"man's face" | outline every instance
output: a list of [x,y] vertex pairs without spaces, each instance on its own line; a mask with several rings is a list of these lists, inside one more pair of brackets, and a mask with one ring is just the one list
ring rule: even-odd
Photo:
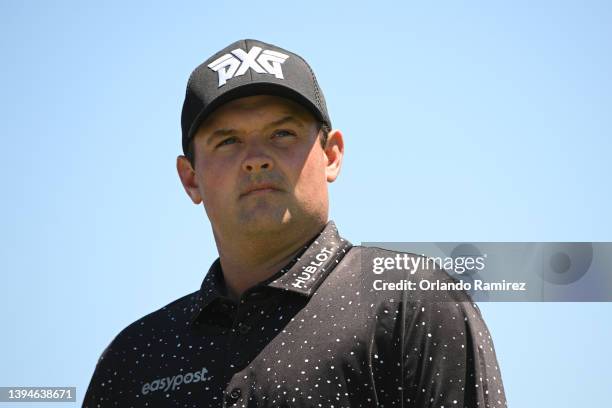
[[[203,122],[193,140],[195,160],[191,192],[179,166],[182,181],[195,204],[203,201],[205,209],[215,231],[250,233],[279,230],[291,222],[298,227],[312,222],[325,223],[328,215],[328,197],[327,182],[335,180],[341,163],[330,160],[330,154],[335,155],[338,151],[337,145],[333,150],[323,149],[319,140],[319,126],[314,116],[300,105],[290,100],[275,96],[259,95],[237,99],[221,106]],[[340,138],[340,150],[342,150],[341,134],[333,139]]]

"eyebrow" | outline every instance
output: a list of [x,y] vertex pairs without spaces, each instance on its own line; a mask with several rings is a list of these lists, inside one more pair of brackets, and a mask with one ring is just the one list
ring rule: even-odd
[[275,127],[285,123],[292,122],[298,126],[303,128],[304,126],[303,122],[294,116],[290,115],[288,115],[276,121],[272,122],[268,125],[265,127]]
[[[238,129],[230,128],[221,128],[212,132],[207,139],[206,144],[209,145],[213,143],[213,141],[221,137],[227,136],[239,133]],[[276,127],[288,123],[293,123],[299,127],[304,128],[303,122],[294,116],[288,115],[280,119],[269,123],[263,128],[267,128]]]

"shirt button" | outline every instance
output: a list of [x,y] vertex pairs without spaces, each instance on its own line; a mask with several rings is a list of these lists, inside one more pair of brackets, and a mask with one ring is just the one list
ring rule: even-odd
[[233,388],[227,395],[227,399],[226,397],[227,403],[229,405],[234,404],[241,396],[241,389],[237,388]]
[[243,323],[240,323],[238,327],[238,329],[239,333],[244,335],[248,333],[251,329],[251,327],[250,326]]
[[262,291],[257,291],[249,294],[249,298],[252,299],[256,299],[260,298],[264,296],[264,292]]

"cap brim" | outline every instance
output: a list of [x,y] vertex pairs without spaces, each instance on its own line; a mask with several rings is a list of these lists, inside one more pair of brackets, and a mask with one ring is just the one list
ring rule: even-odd
[[197,116],[191,125],[188,134],[187,141],[191,140],[204,120],[217,109],[222,105],[236,99],[249,96],[260,95],[273,95],[287,98],[303,106],[307,109],[319,120],[331,127],[331,123],[328,117],[325,117],[315,104],[306,97],[293,89],[277,83],[258,82],[256,83],[250,83],[242,85],[227,91],[209,103]]

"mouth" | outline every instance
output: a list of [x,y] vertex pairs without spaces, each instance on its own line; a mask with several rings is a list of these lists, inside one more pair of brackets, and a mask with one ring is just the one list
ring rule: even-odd
[[263,185],[253,186],[251,187],[241,194],[240,193],[240,198],[247,196],[252,196],[265,194],[274,192],[278,192],[282,191],[274,186],[275,185],[269,184],[261,184]]

